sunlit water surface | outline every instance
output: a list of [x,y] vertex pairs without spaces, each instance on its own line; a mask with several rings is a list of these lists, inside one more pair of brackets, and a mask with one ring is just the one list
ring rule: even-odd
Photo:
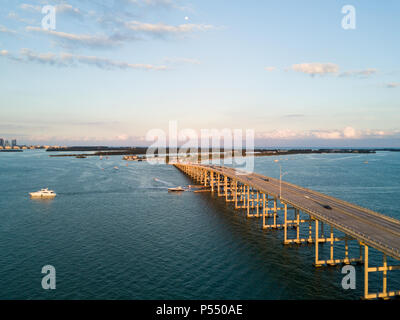
[[[208,193],[192,193],[172,194],[167,192],[168,187],[193,183],[173,166],[162,165],[152,166],[145,162],[129,162],[127,166],[120,156],[101,160],[97,157],[78,159],[73,157],[51,158],[43,151],[26,151],[22,153],[0,153],[0,299],[358,299],[362,294],[363,267],[357,267],[357,290],[345,290],[341,286],[341,267],[313,268],[314,250],[312,246],[282,246],[282,231],[263,231],[259,219],[246,219],[243,211],[235,211],[229,203]],[[279,157],[286,180],[366,207],[400,219],[400,209],[397,201],[400,197],[400,153],[379,152],[367,155],[298,155]],[[260,157],[256,159],[255,172],[279,178],[279,166],[274,161],[277,157]],[[56,269],[56,290],[43,290],[41,286],[43,265],[53,265]],[[30,199],[28,193],[43,187],[49,187],[57,192],[57,198],[47,201]],[[388,284],[400,288],[400,274],[392,272]],[[378,263],[382,256],[372,251],[372,262]],[[322,254],[328,253],[328,246],[322,245]]]

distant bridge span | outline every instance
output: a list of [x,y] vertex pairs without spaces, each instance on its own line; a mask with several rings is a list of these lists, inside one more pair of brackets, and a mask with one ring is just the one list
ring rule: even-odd
[[[319,267],[325,265],[348,264],[355,262],[364,264],[364,299],[387,298],[400,295],[400,291],[389,291],[387,285],[387,272],[394,270],[400,270],[400,265],[387,266],[387,256],[400,260],[400,221],[376,212],[318,192],[255,173],[246,174],[233,168],[214,165],[176,163],[176,167],[204,186],[210,187],[211,192],[216,192],[218,196],[224,196],[226,201],[234,203],[236,209],[246,209],[248,218],[258,217],[263,219],[263,229],[284,229],[284,244],[292,244],[311,243],[315,244],[315,257],[314,266]],[[383,276],[382,291],[377,293],[369,293],[368,282],[368,275],[372,272],[382,272]],[[369,246],[383,253],[383,267],[369,267],[368,262],[368,250]],[[334,259],[334,242],[345,241],[345,256],[339,259]],[[322,261],[319,256],[319,243],[330,242],[330,255],[328,259]],[[356,257],[349,257],[348,241],[357,240],[360,246],[360,255]],[[308,228],[307,237],[300,238],[300,226],[308,222]],[[288,228],[296,228],[296,238],[288,239]],[[334,229],[344,233],[344,237],[339,238],[334,236]],[[328,237],[324,231],[324,223],[330,227]],[[306,219],[301,216],[308,215]]]

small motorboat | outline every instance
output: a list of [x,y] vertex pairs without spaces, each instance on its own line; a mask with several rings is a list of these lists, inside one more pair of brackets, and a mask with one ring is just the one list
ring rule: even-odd
[[44,188],[46,189],[41,189],[40,191],[34,192],[29,193],[29,195],[33,198],[53,198],[57,195],[56,194],[54,191],[50,190],[47,189],[49,188]]
[[182,187],[180,185],[179,187],[169,188],[168,187],[168,192],[182,192],[186,190]]
[[115,170],[119,170],[119,167],[117,166],[114,167]]

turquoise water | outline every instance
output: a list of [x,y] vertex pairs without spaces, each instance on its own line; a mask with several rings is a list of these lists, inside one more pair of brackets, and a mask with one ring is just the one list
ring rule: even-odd
[[[262,231],[259,219],[246,219],[243,212],[235,210],[221,198],[214,197],[207,193],[195,193],[171,194],[166,191],[169,186],[191,184],[189,179],[172,166],[161,165],[153,166],[145,162],[130,162],[128,167],[121,157],[79,159],[71,158],[50,158],[45,151],[26,151],[18,154],[0,153],[0,299],[358,299],[362,294],[362,267],[357,267],[357,290],[344,291],[341,286],[341,267],[315,269],[312,265],[314,254],[313,246],[282,246],[282,231]],[[285,173],[285,180],[341,198],[400,219],[400,209],[397,201],[400,197],[400,153],[381,152],[368,155],[296,155],[279,158]],[[279,167],[274,161],[275,157],[256,157],[255,172],[275,177],[279,177]],[[43,290],[41,268],[47,264],[54,265],[57,273],[57,289],[48,291]],[[59,194],[53,201],[29,200],[28,192],[48,186]],[[388,285],[400,290],[400,272],[391,272]],[[372,252],[372,262],[378,262],[379,254]],[[321,246],[322,254],[329,249]]]

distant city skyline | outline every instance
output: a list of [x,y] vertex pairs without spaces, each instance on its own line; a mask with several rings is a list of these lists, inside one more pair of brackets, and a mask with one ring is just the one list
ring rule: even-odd
[[[144,138],[148,131],[155,128],[166,130],[170,120],[177,120],[180,129],[255,129],[255,147],[400,147],[400,76],[398,31],[400,22],[395,12],[400,12],[400,1],[306,1],[244,1],[128,0],[108,0],[80,1],[75,0],[23,1],[4,0],[0,9],[0,66],[3,75],[0,79],[1,108],[0,137],[19,140],[20,144],[67,145],[144,146],[152,144]],[[56,6],[56,29],[44,30],[41,24],[43,5]],[[349,4],[356,8],[356,28],[348,31],[342,28],[342,7]]]
[[[13,139],[1,138],[0,136],[0,147],[12,146],[11,147],[17,146],[17,139]],[[11,144],[10,142],[11,140]]]

